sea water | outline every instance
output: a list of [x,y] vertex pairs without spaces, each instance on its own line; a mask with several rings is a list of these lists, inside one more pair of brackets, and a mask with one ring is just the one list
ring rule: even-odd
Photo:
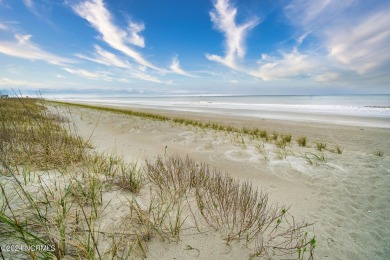
[[250,96],[212,95],[196,95],[191,96],[178,96],[130,97],[82,97],[62,98],[65,100],[72,102],[124,107],[131,108],[131,107],[190,112],[249,117],[268,119],[308,121],[352,125],[381,127],[390,128],[390,95],[330,95],[326,96],[298,95],[282,95],[268,96],[254,95]]

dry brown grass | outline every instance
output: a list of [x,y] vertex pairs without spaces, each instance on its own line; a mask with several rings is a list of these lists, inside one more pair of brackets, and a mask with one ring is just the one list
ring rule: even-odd
[[[190,202],[195,201],[196,211],[189,209],[199,229],[210,227],[222,234],[227,243],[233,240],[244,241],[249,248],[256,241],[252,256],[266,256],[271,253],[275,255],[286,255],[298,258],[308,254],[308,259],[312,258],[315,242],[314,237],[309,238],[305,230],[312,224],[304,223],[296,223],[286,208],[269,205],[267,195],[260,192],[249,183],[241,183],[226,175],[214,170],[203,164],[199,164],[188,158],[172,157],[168,158],[158,158],[155,163],[146,162],[146,174],[151,181],[158,189],[162,199],[167,198],[179,201],[185,196],[189,207],[195,206]],[[163,196],[168,193],[168,197]]]

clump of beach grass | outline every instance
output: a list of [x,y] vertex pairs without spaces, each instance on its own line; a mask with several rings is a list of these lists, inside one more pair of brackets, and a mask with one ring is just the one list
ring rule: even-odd
[[326,149],[327,146],[326,143],[318,142],[316,142],[316,148],[318,151],[322,151],[322,150]]
[[298,145],[301,147],[306,147],[307,143],[307,137],[303,136],[302,136],[298,138],[297,141]]
[[374,155],[379,157],[383,157],[385,154],[385,152],[381,150],[377,150],[373,152]]
[[[199,164],[188,158],[172,157],[168,158],[158,158],[155,163],[147,162],[145,171],[152,183],[158,187],[162,194],[168,194],[171,201],[180,201],[184,196],[190,205],[194,197],[199,214],[191,213],[199,230],[201,225],[212,227],[215,231],[222,232],[225,241],[229,243],[234,240],[241,241],[248,245],[255,241],[263,241],[253,248],[252,256],[265,256],[272,252],[276,255],[290,255],[300,256],[307,248],[311,256],[315,246],[313,242],[315,237],[309,239],[304,231],[310,224],[304,222],[297,224],[292,218],[285,207],[272,206],[268,204],[268,196],[254,188],[251,183],[241,183],[225,174],[210,168],[204,164]],[[188,205],[190,212],[194,211],[193,207]]]
[[271,136],[271,138],[270,136],[271,140],[275,140],[276,141],[278,139],[279,133],[274,131]]
[[291,134],[285,134],[281,135],[281,137],[282,141],[286,143],[290,143],[292,138]]
[[343,152],[342,148],[339,146],[337,144],[334,150],[334,152],[338,154],[342,154]]

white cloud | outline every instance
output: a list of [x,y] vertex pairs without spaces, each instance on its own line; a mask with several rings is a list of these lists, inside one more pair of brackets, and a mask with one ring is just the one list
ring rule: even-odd
[[235,69],[239,69],[239,66],[237,64],[237,59],[242,59],[245,55],[245,41],[248,31],[255,27],[259,22],[257,18],[253,18],[246,22],[240,25],[236,25],[236,19],[237,9],[230,4],[229,0],[216,0],[214,3],[214,10],[210,12],[211,19],[214,25],[219,31],[223,33],[225,37],[226,53],[224,57],[216,55],[210,54],[206,54],[206,56],[209,60],[221,63],[228,67]]
[[170,69],[174,72],[178,74],[190,77],[195,77],[195,76],[187,72],[180,67],[180,63],[177,56],[174,56],[172,60],[172,62],[170,66]]
[[33,7],[33,1],[31,0],[23,0],[24,3],[26,7],[31,8]]
[[141,47],[145,47],[145,42],[143,37],[138,34],[143,31],[145,28],[144,24],[142,23],[138,23],[130,22],[129,25],[128,34],[129,32],[129,37],[127,41],[131,44]]
[[237,61],[245,56],[245,41],[248,31],[258,24],[258,18],[253,18],[240,26],[236,24],[237,9],[231,6],[228,0],[219,0],[213,3],[215,9],[210,13],[212,21],[217,29],[224,33],[226,44],[226,56],[222,57],[215,55],[207,55],[208,59],[219,62],[234,70],[248,74],[254,77],[266,80],[272,80],[305,77],[309,76],[317,71],[317,61],[306,54],[302,53],[297,50],[299,46],[305,39],[309,33],[305,33],[297,39],[297,43],[291,52],[281,52],[281,57],[271,56],[262,53],[262,59],[258,62],[259,66],[256,68],[245,68],[237,64]]
[[315,81],[322,82],[327,82],[334,81],[338,79],[339,79],[340,75],[338,73],[334,72],[325,72],[325,73],[317,75],[315,79],[317,80]]
[[[121,75],[117,78],[115,76],[115,80],[122,82],[128,81],[128,79],[123,79],[123,74],[131,78],[135,78],[147,81],[158,83],[166,83],[155,77],[146,73],[146,69],[143,65],[138,66],[134,66],[126,60],[121,58],[114,54],[105,50],[99,46],[95,44],[95,52],[93,53],[93,57],[89,57],[81,54],[76,54],[77,57],[107,66],[111,68],[114,67],[119,68],[125,70],[120,72]],[[86,76],[86,73],[79,73],[80,76]],[[89,78],[93,79],[94,77],[90,74]],[[113,73],[112,77],[118,73]]]
[[16,41],[12,42],[0,42],[0,52],[7,55],[31,60],[39,60],[44,61],[51,64],[57,65],[61,65],[74,62],[72,60],[58,56],[54,54],[47,52],[43,50],[38,46],[30,41],[32,37],[31,35],[14,34]]
[[108,76],[106,72],[95,72],[87,70],[81,69],[74,69],[65,67],[62,69],[66,71],[69,73],[80,76],[85,78],[97,80],[112,81],[112,78]]
[[301,77],[305,77],[309,76],[317,70],[317,65],[315,59],[307,55],[300,53],[296,50],[289,53],[282,53],[282,56],[279,58],[271,57],[265,54],[262,54],[262,58],[259,62],[260,66],[257,70],[250,71],[249,74],[253,76],[258,77],[264,80],[271,80],[292,78]]
[[390,6],[389,2],[383,1],[374,1],[369,3],[363,0],[347,0],[343,1],[333,0],[315,0],[311,1],[301,0],[293,0],[290,4],[286,6],[285,12],[291,23],[301,33],[310,32],[317,41],[316,51],[323,50],[322,58],[323,63],[317,64],[327,73],[319,73],[315,78],[320,81],[333,80],[346,80],[346,81],[359,80],[370,78],[387,79],[383,75],[388,74],[388,68],[390,65],[390,15]]
[[5,24],[1,23],[0,24],[0,30],[8,30],[8,28]]
[[159,83],[170,84],[170,82],[165,82],[161,80],[156,77],[140,71],[138,72],[133,72],[128,75],[131,77],[132,77],[146,81],[154,82],[155,83]]
[[25,81],[27,80],[12,79],[3,77],[1,78],[0,79],[0,86],[13,87],[33,87],[31,88],[37,87],[41,87],[48,86],[48,84],[46,83],[37,82]]
[[145,66],[157,70],[161,70],[149,62],[139,53],[129,46],[127,43],[143,47],[144,43],[143,38],[138,33],[144,28],[139,24],[131,23],[127,31],[117,27],[114,23],[110,13],[106,8],[102,0],[89,0],[72,7],[76,14],[88,21],[94,29],[95,29],[100,33],[104,42],[105,42],[113,48],[127,55],[133,59],[138,63]]
[[363,74],[386,64],[390,64],[390,8],[373,14],[353,25],[333,28],[328,31],[327,36],[328,48],[330,56],[345,65],[349,69],[356,71],[359,74]]
[[92,58],[85,55],[80,54],[76,54],[77,57],[95,62],[96,63],[102,64],[108,66],[113,66],[121,68],[129,69],[133,69],[133,66],[127,61],[120,58],[114,54],[105,50],[97,45],[94,46],[95,50],[95,51]]
[[332,24],[337,24],[337,18],[344,16],[344,12],[345,12],[359,0],[345,0],[341,1],[337,0],[292,0],[285,8],[285,14],[292,24],[299,27],[303,30],[310,30],[314,29],[314,31],[318,30],[321,27],[327,27]]

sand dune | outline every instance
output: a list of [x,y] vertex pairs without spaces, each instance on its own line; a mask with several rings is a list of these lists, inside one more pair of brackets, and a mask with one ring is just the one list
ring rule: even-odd
[[[172,114],[172,116],[188,117],[200,120],[222,122],[231,125],[262,128],[292,134],[293,142],[282,149],[272,143],[253,140],[247,135],[210,130],[175,123],[168,121],[162,122],[136,117],[82,108],[71,108],[72,115],[71,119],[76,126],[80,135],[90,140],[99,150],[117,153],[124,156],[127,161],[141,163],[146,159],[154,159],[159,155],[188,155],[195,160],[204,162],[223,171],[240,180],[251,181],[255,186],[268,193],[271,202],[281,205],[291,205],[291,212],[297,218],[316,223],[313,228],[317,239],[316,259],[386,259],[390,253],[390,129],[302,123],[272,120],[255,120],[218,116],[202,116],[198,114]],[[210,234],[206,237],[185,233],[178,244],[154,241],[150,245],[149,259],[219,259],[240,259],[241,249],[229,248]],[[299,147],[294,139],[302,135],[308,136],[309,147]],[[315,141],[326,142],[327,150],[320,152],[315,148]],[[331,152],[337,146],[341,147],[342,154]],[[384,156],[375,155],[376,150],[385,152]],[[190,244],[194,249],[185,248]]]

